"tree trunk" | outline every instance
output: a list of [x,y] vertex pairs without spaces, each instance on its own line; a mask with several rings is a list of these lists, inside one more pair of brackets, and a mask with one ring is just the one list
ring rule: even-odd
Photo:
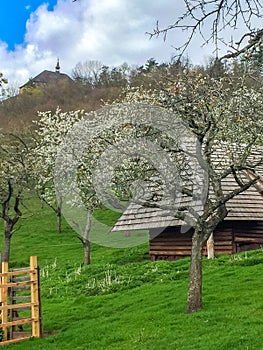
[[9,262],[10,251],[11,241],[13,225],[5,221],[4,226],[4,234],[5,238],[4,245],[4,249],[2,255],[2,262]]
[[91,227],[92,211],[88,210],[87,213],[87,221],[84,234],[83,233],[82,242],[84,250],[84,263],[85,265],[89,265],[91,261],[90,260],[90,246],[89,235]]
[[130,230],[126,230],[125,233],[125,237],[130,237],[131,235]]
[[83,240],[84,256],[84,263],[85,265],[89,265],[90,263],[90,242],[89,240],[85,240],[84,242]]
[[213,232],[209,237],[207,241],[207,255],[208,259],[214,259],[215,257],[214,241],[214,237]]
[[57,210],[57,233],[60,234],[62,230],[61,227],[62,227],[61,223],[62,217],[62,200],[60,199],[58,203]]
[[188,292],[188,301],[187,312],[190,313],[198,311],[202,308],[202,258],[203,240],[203,236],[201,231],[195,230],[192,239],[192,247],[190,267],[190,280]]

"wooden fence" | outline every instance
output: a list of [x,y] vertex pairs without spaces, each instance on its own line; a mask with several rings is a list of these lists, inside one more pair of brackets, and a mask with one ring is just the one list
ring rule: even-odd
[[[34,337],[41,337],[42,333],[41,328],[41,308],[40,301],[39,278],[39,269],[37,265],[37,256],[30,256],[30,267],[26,268],[16,269],[9,271],[7,262],[2,262],[2,273],[0,273],[0,328],[2,329],[3,337],[0,346],[5,345]],[[17,326],[18,328],[18,332],[14,331]],[[26,325],[26,330],[23,329]]]

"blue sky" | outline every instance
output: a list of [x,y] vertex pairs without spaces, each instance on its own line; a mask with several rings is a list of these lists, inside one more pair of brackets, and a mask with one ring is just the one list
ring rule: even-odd
[[[24,40],[24,36],[26,32],[26,22],[29,18],[31,13],[35,11],[43,2],[42,0],[1,0],[1,9],[0,32],[0,40],[6,42],[9,50],[14,50],[16,44],[22,44]],[[52,11],[54,6],[57,2],[57,0],[48,0],[48,10]]]

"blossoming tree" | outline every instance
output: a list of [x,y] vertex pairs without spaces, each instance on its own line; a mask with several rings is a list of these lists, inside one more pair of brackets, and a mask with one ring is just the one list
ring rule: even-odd
[[[119,188],[131,184],[121,176],[111,176],[117,170],[125,175],[125,158],[140,159],[158,160],[144,169],[151,172],[151,178],[155,180],[154,191],[142,196],[137,186],[137,196],[132,200],[146,207],[156,207],[164,210],[170,215],[182,220],[194,228],[190,269],[190,279],[188,295],[188,312],[198,311],[202,306],[202,251],[203,245],[213,233],[217,225],[228,215],[226,203],[256,183],[260,177],[258,170],[262,163],[262,149],[256,146],[263,141],[262,107],[263,90],[250,88],[245,85],[242,79],[234,82],[229,74],[220,79],[213,79],[193,70],[169,80],[161,91],[137,89],[129,90],[124,101],[126,105],[120,104],[114,107],[120,111],[113,116],[116,120],[124,113],[130,114],[130,124],[122,124],[121,117],[119,123],[113,123],[108,116],[103,119],[103,123],[108,124],[107,136],[102,137],[108,141],[108,151],[104,157],[100,169],[100,191],[107,202],[118,186],[118,178],[123,180],[119,183]],[[162,106],[171,113],[170,118],[162,115],[152,124],[153,105]],[[139,110],[136,106],[137,101],[146,103],[149,107],[148,113],[146,107],[144,121],[138,119]],[[223,191],[223,184],[229,176],[233,178],[236,185],[227,192]],[[118,134],[121,140],[132,138],[138,139],[143,138],[143,142],[131,143],[122,141],[117,143],[115,138],[110,136]],[[180,129],[176,130],[179,121],[190,133],[180,142]],[[194,161],[204,177],[197,183],[198,174],[193,172],[190,165]],[[114,153],[113,143],[116,143],[116,149],[121,150],[124,158],[120,156],[120,152]],[[196,184],[202,191],[196,196]],[[116,158],[121,163],[119,167],[116,166]],[[206,191],[202,186],[202,182],[207,184]],[[174,173],[171,163],[177,169]],[[178,202],[179,196],[184,201]],[[97,157],[103,157],[101,152]],[[185,146],[190,143],[190,148]]]
[[22,216],[21,203],[23,196],[30,188],[30,165],[28,161],[29,146],[26,143],[21,136],[17,136],[13,134],[6,134],[2,133],[0,137],[0,203],[1,207],[0,216],[4,223],[4,247],[2,255],[2,261],[9,261],[11,239],[14,232],[14,227]]
[[[84,111],[80,111],[62,112],[58,107],[55,113],[49,112],[39,112],[40,119],[36,122],[37,126],[36,133],[36,145],[32,153],[32,157],[33,171],[36,184],[36,188],[40,198],[53,209],[57,216],[57,230],[59,234],[61,230],[62,208],[65,201],[73,208],[75,207],[76,211],[73,215],[78,216],[79,209],[74,199],[74,195],[68,198],[71,187],[63,186],[56,189],[54,184],[55,168],[57,158],[59,150],[67,136],[78,122],[82,120],[85,114]],[[90,264],[90,246],[89,235],[91,227],[91,218],[94,210],[100,204],[95,195],[90,179],[90,170],[92,162],[92,157],[87,155],[85,158],[80,159],[76,158],[75,161],[78,162],[78,189],[81,193],[81,197],[87,211],[84,218],[85,226],[79,225],[78,220],[73,220],[71,223],[78,233],[84,249],[84,260],[85,264]],[[64,172],[58,182],[64,183],[62,177],[67,176]],[[66,164],[67,157],[62,159],[63,164]],[[71,147],[70,143],[66,146]]]
[[39,112],[39,120],[34,122],[37,127],[35,132],[36,134],[35,147],[32,153],[31,161],[33,165],[33,172],[35,180],[37,193],[41,200],[45,202],[49,206],[50,206],[57,216],[57,232],[61,233],[61,213],[63,201],[62,196],[57,198],[54,187],[53,178],[54,180],[54,168],[58,149],[63,139],[72,126],[80,120],[83,116],[83,111],[62,112],[58,107],[54,114],[50,111],[44,112]]

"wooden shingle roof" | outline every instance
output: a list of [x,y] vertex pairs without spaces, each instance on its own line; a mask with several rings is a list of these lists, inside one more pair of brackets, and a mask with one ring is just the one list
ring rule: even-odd
[[[146,207],[136,203],[131,203],[113,227],[112,231],[119,231],[134,230],[149,229],[164,228],[170,226],[178,226],[185,225],[186,223],[170,215],[164,210],[157,208]],[[263,221],[263,181],[259,180],[257,184],[252,186],[232,199],[228,201],[226,205],[228,212],[227,217],[223,220],[242,221]],[[228,175],[222,182],[222,187],[225,194],[237,188],[237,184],[233,175]],[[263,174],[262,168],[256,170],[261,174]],[[244,178],[248,179],[244,173]]]
[[[179,220],[174,217],[167,215],[165,211],[158,208],[153,208],[145,207],[135,203],[131,203],[120,218],[113,227],[112,231],[136,230],[158,228],[170,226],[177,226],[186,225],[183,221]],[[253,185],[252,187],[229,201],[226,206],[228,210],[228,214],[225,220],[256,221],[263,221],[263,198]]]

